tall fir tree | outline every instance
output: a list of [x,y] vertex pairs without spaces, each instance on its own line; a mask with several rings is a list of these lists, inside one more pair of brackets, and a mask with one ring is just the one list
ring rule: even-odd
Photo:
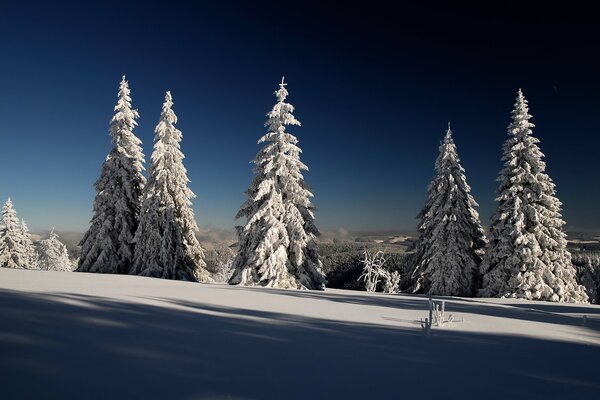
[[173,103],[171,93],[167,91],[159,122],[155,130],[154,149],[151,160],[150,175],[144,194],[139,226],[134,240],[136,244],[134,266],[130,273],[159,278],[206,282],[212,280],[206,269],[203,250],[195,235],[198,229],[191,204],[195,196],[188,186],[189,180],[183,162],[184,156],[180,149],[180,143],[182,139],[182,132],[176,128],[177,118],[172,109]]
[[301,125],[293,115],[294,107],[285,101],[288,94],[283,78],[279,88],[275,93],[278,101],[269,113],[265,125],[269,130],[257,143],[266,143],[254,159],[254,179],[246,193],[247,199],[237,214],[236,219],[246,218],[245,226],[237,226],[239,245],[238,251],[234,261],[234,272],[230,280],[230,284],[256,285],[284,288],[324,289],[325,279],[321,270],[321,263],[315,238],[319,233],[314,222],[314,207],[311,202],[312,194],[301,173],[309,168],[299,160],[301,151],[297,145],[299,139],[284,130],[287,125]]
[[23,250],[24,254],[24,258],[27,266],[24,268],[33,269],[38,269],[38,254],[36,249],[31,238],[28,228],[25,221],[21,219],[20,224],[20,228],[21,246]]
[[35,258],[35,251],[25,225],[18,218],[10,197],[3,206],[0,234],[0,267],[32,269],[36,269]]
[[113,147],[102,167],[101,174],[95,185],[96,193],[93,209],[94,213],[88,230],[81,241],[81,255],[78,262],[77,272],[117,273],[121,274],[128,273],[132,265],[134,253],[133,239],[137,229],[142,192],[146,181],[143,172],[144,157],[140,139],[134,135],[133,130],[137,125],[138,112],[131,107],[130,89],[124,75],[118,93],[118,101],[115,107],[115,114],[111,119],[109,131],[112,139]]
[[59,240],[59,236],[52,230],[48,238],[39,241],[39,257],[38,261],[39,269],[53,271],[61,271],[65,272],[72,271],[73,266],[69,258],[66,246]]
[[577,284],[575,270],[571,262],[571,256],[567,249],[566,235],[563,230],[564,222],[561,215],[561,203],[556,196],[555,185],[545,171],[546,165],[542,159],[544,156],[538,146],[539,140],[532,135],[534,125],[530,121],[528,103],[520,89],[512,113],[512,122],[508,128],[508,137],[503,147],[503,156],[504,166],[498,178],[500,183],[497,199],[497,209],[492,218],[490,229],[490,239],[481,269],[483,275],[483,285],[480,295],[486,297],[513,297],[537,300],[568,302],[587,302],[587,296],[583,287]]
[[436,175],[428,188],[426,204],[420,213],[419,238],[417,244],[417,258],[412,277],[414,281],[414,291],[435,295],[458,296],[470,296],[474,294],[479,281],[479,269],[486,241],[485,235],[476,209],[478,205],[471,194],[471,189],[466,180],[465,171],[460,163],[449,125],[445,137],[439,148],[440,153],[435,163]]

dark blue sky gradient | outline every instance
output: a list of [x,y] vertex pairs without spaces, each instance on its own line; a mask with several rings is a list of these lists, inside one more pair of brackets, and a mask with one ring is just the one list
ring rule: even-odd
[[136,134],[143,140],[146,157],[151,154],[153,134],[166,90],[171,89],[184,138],[182,144],[192,188],[198,196],[194,205],[199,225],[230,229],[251,178],[251,161],[259,148],[255,143],[264,132],[265,115],[276,101],[273,93],[283,74],[289,83],[290,98],[303,127],[290,129],[300,140],[304,162],[312,169],[305,177],[314,190],[320,229],[377,230],[412,230],[432,175],[435,158],[448,120],[452,121],[456,144],[485,225],[491,216],[501,151],[516,91],[520,86],[528,99],[551,176],[557,184],[569,229],[595,229],[600,228],[598,163],[600,144],[598,113],[600,106],[599,37],[592,12],[548,8],[532,11],[506,3],[492,15],[484,9],[384,6],[371,1],[363,6],[329,6],[316,3],[210,2],[141,2],[137,5],[110,2],[38,3],[23,1],[16,3],[0,2],[0,138],[0,200],[11,195],[18,211],[33,229],[86,230],[94,196],[93,186],[109,148],[108,123],[112,115],[121,74],[128,75],[134,104],[141,116]]

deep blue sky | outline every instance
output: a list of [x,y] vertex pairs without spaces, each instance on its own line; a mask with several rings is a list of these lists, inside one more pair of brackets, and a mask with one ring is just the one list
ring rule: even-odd
[[141,116],[136,134],[142,139],[148,157],[165,90],[171,89],[184,138],[182,148],[196,198],[195,207],[198,225],[229,229],[251,178],[251,161],[258,149],[256,141],[264,132],[265,115],[276,101],[273,94],[282,75],[287,77],[290,100],[303,127],[292,129],[304,151],[303,159],[312,170],[305,177],[314,190],[320,229],[377,230],[412,230],[433,172],[434,162],[448,120],[452,121],[459,153],[486,225],[491,214],[501,151],[516,91],[520,86],[528,99],[551,177],[556,181],[569,229],[596,229],[600,227],[598,170],[599,148],[600,73],[598,28],[592,12],[548,8],[532,11],[506,3],[492,15],[485,9],[385,6],[370,1],[363,6],[329,6],[306,2],[293,3],[231,2],[203,4],[150,1],[126,5],[121,2],[36,3],[0,1],[0,200],[11,195],[18,211],[33,229],[85,230],[92,213],[93,185],[110,145],[108,129],[121,74],[128,75],[134,104]]

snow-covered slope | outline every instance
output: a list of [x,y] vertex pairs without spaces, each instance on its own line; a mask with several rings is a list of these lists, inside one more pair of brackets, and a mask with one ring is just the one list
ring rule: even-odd
[[[502,300],[448,298],[446,308],[458,322],[434,330],[430,336],[423,335],[418,320],[427,316],[427,298],[417,296],[372,294],[337,290],[321,292],[238,287],[169,281],[142,277],[6,269],[0,268],[0,398],[66,398],[265,399],[320,399],[343,398],[376,399],[428,398],[463,399],[567,398],[572,399],[595,398],[600,391],[597,366],[600,355],[600,306]],[[582,314],[588,317],[584,327]]]

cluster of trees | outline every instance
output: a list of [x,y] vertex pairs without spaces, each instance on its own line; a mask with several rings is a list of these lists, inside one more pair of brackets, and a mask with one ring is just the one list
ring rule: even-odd
[[[503,152],[504,166],[498,178],[497,209],[492,218],[489,237],[485,234],[449,126],[436,161],[436,175],[429,186],[425,205],[420,213],[419,236],[409,278],[411,291],[436,295],[510,297],[553,301],[586,302],[588,298],[584,287],[578,284],[564,233],[560,202],[556,196],[554,184],[545,171],[545,163],[532,129],[527,100],[519,89]],[[113,146],[103,165],[97,182],[91,223],[81,242],[77,271],[137,275],[193,281],[212,281],[203,250],[195,235],[198,230],[191,204],[195,196],[190,189],[180,145],[183,133],[174,126],[177,122],[170,91],[166,93],[161,114],[155,130],[154,146],[147,178],[144,173],[144,157],[140,140],[133,132],[140,114],[132,108],[128,83],[124,76],[119,86],[118,101],[109,128]],[[228,254],[226,263],[216,257],[211,268],[230,271],[229,283],[287,288],[324,289],[325,277],[315,238],[319,233],[314,221],[313,195],[303,176],[308,167],[301,161],[297,138],[285,130],[288,125],[299,126],[300,122],[293,116],[294,107],[286,101],[288,92],[283,78],[276,93],[277,101],[267,116],[267,133],[258,140],[263,145],[254,159],[254,177],[246,193],[246,198],[235,219],[245,218],[245,224],[237,227],[238,245],[236,254]],[[16,268],[29,268],[39,263],[24,222],[19,222],[9,199],[3,210],[3,227],[0,233],[0,265]],[[53,232],[43,245],[43,263],[58,268],[66,251]],[[363,276],[375,291],[378,283],[370,278],[383,276],[384,268],[368,258],[362,261],[368,274]],[[390,275],[388,291],[398,291],[399,275]]]
[[25,221],[19,219],[10,197],[4,205],[0,222],[0,267],[12,268],[37,269],[59,271],[71,271],[73,268],[73,264],[69,258],[68,252],[66,247],[59,239],[58,235],[52,230],[48,238],[39,241],[37,250],[33,243]]
[[[131,274],[170,279],[207,282],[213,280],[210,271],[221,281],[225,272],[230,283],[290,288],[324,289],[325,281],[315,239],[319,233],[314,223],[314,207],[311,202],[312,194],[301,173],[309,168],[301,162],[297,138],[285,131],[286,125],[301,125],[293,115],[294,107],[285,101],[288,94],[283,78],[276,93],[277,102],[268,114],[267,133],[258,141],[265,144],[255,158],[254,178],[246,193],[247,197],[236,218],[246,218],[246,225],[237,227],[239,245],[234,257],[221,250],[207,268],[204,251],[196,237],[198,229],[191,205],[195,196],[188,186],[189,182],[180,147],[182,132],[176,128],[177,118],[172,108],[173,100],[170,91],[166,93],[160,118],[155,130],[154,146],[147,178],[144,173],[144,156],[140,140],[134,133],[140,113],[132,107],[131,92],[127,81],[123,75],[109,129],[113,146],[102,166],[100,176],[95,184],[96,192],[90,226],[80,242],[81,253],[77,263],[76,272]],[[5,207],[1,249],[2,265],[15,268],[30,268],[39,264],[25,226],[18,223],[10,200]],[[48,249],[41,259],[45,265],[55,265],[50,259],[56,252],[52,244],[59,239],[53,232],[48,243],[40,243],[40,249]]]
[[188,186],[189,181],[183,163],[184,156],[180,149],[182,132],[176,128],[177,118],[172,108],[173,100],[170,92],[166,92],[161,114],[155,130],[154,146],[148,180],[144,175],[144,156],[141,146],[141,141],[133,132],[140,114],[132,106],[128,83],[123,75],[119,90],[115,114],[111,119],[109,131],[112,139],[113,147],[102,166],[101,174],[95,185],[96,189],[91,223],[81,242],[81,254],[77,268],[77,272],[88,272],[141,275],[161,278],[194,281],[211,281],[205,269],[203,250],[195,235],[198,229],[190,202],[195,196]]
[[471,193],[449,127],[440,148],[440,153],[436,163],[436,175],[429,187],[425,206],[421,212],[415,265],[412,275],[413,291],[438,295],[501,297],[515,297],[536,300],[582,302],[589,300],[584,287],[578,284],[563,228],[565,223],[561,215],[561,203],[556,196],[555,185],[545,171],[546,166],[538,145],[539,140],[533,136],[527,100],[519,89],[508,131],[508,137],[503,147],[504,166],[498,178],[500,184],[496,200],[497,208],[492,218],[488,239],[484,234],[476,209],[477,205]]
[[[205,262],[204,251],[195,235],[198,230],[191,204],[195,196],[189,188],[180,145],[182,134],[175,126],[177,118],[172,109],[173,101],[170,92],[166,93],[161,115],[155,131],[154,147],[147,181],[144,175],[144,158],[140,140],[133,132],[140,114],[132,108],[128,83],[124,76],[120,85],[115,113],[109,126],[113,147],[102,167],[101,174],[96,184],[96,192],[91,223],[81,242],[81,251],[77,271],[140,275],[163,278],[205,282],[213,280]],[[229,283],[236,284],[296,288],[323,289],[325,282],[315,240],[318,231],[314,223],[314,208],[310,200],[312,194],[301,173],[309,168],[301,162],[297,138],[285,131],[286,125],[301,125],[293,115],[294,107],[285,101],[288,94],[283,78],[276,93],[277,102],[269,114],[266,124],[268,131],[258,142],[265,144],[255,158],[255,176],[247,192],[247,198],[236,218],[246,218],[246,225],[237,227],[239,239],[238,251],[228,267],[232,273]]]

